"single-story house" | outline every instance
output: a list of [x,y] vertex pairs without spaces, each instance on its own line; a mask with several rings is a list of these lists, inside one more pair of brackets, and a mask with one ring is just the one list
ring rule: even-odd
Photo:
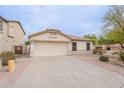
[[94,50],[97,51],[102,51],[104,53],[117,54],[115,53],[123,52],[124,50],[124,48],[123,50],[120,44],[104,44],[102,45],[94,45]]
[[20,22],[18,21],[13,20],[9,20],[0,16],[0,53],[4,51],[14,51],[12,52],[19,54],[17,53],[21,54],[25,51],[22,50],[24,50],[25,40],[25,36],[26,34]]
[[64,55],[68,55],[72,53],[72,52],[83,51],[89,51],[93,49],[93,44],[91,40],[76,36],[65,34],[61,31],[56,29],[46,29],[46,30],[41,32],[35,33],[29,36],[30,46],[30,56],[53,56]]
[[109,51],[118,52],[122,50],[121,45],[119,44],[106,44],[105,47],[106,45],[106,50]]

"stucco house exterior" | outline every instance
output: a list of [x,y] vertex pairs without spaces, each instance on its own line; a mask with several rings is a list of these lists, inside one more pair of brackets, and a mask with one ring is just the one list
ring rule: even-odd
[[29,36],[30,46],[30,56],[53,56],[64,55],[68,55],[72,53],[72,52],[85,51],[89,51],[93,49],[93,44],[91,40],[76,36],[72,36],[72,35],[65,34],[61,31],[56,29],[46,29],[46,30],[36,33],[33,34]]
[[25,32],[20,22],[19,21],[11,20],[6,19],[0,16],[0,53],[4,51],[11,51],[15,52],[15,48],[16,46],[20,46],[22,49],[25,43]]
[[99,45],[107,52],[118,52],[123,51],[123,50],[120,44],[105,44],[103,45]]

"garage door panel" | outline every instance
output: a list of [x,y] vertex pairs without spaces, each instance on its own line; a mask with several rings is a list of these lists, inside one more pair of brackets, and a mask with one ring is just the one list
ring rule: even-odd
[[35,42],[34,53],[35,56],[54,56],[63,55],[67,55],[68,49],[68,43],[57,43],[51,42],[53,43],[49,42]]

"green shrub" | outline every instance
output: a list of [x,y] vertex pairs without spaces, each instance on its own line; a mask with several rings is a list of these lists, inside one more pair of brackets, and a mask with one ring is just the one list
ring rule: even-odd
[[0,56],[2,60],[2,65],[5,66],[3,65],[8,65],[7,61],[8,63],[8,60],[15,60],[15,54],[13,52],[9,51],[6,52],[2,52],[0,55]]
[[109,61],[109,58],[105,56],[100,56],[99,59],[100,61],[107,62]]
[[92,54],[96,54],[97,53],[94,49]]
[[120,53],[120,55],[119,55],[122,61],[124,61],[124,53]]

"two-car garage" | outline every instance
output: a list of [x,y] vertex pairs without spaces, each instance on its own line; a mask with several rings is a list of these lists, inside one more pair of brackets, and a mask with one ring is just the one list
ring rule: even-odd
[[63,55],[67,55],[68,53],[68,46],[69,46],[67,42],[33,42],[35,43],[33,49],[34,47],[34,51],[33,55],[36,56],[54,56]]

